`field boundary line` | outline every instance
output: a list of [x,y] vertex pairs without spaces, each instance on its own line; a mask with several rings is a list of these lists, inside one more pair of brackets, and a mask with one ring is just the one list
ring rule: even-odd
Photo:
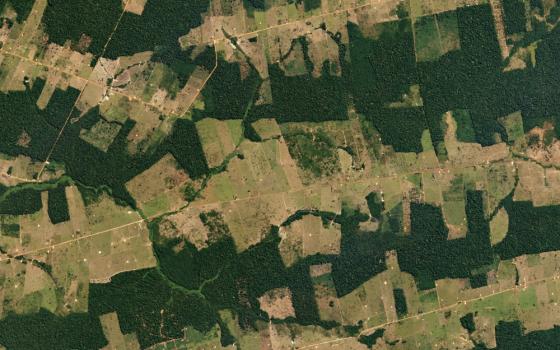
[[[287,22],[257,30],[238,34],[232,35],[232,37],[237,38],[248,36],[256,34],[273,29],[279,28],[284,26],[288,26],[296,23],[313,20],[319,18],[340,14],[346,13],[346,12],[370,6],[373,6],[373,1],[360,5],[351,7],[344,9],[335,10],[333,11],[307,17],[293,21]],[[221,39],[226,40],[227,38]]]
[[[87,87],[89,83],[86,83],[80,92],[76,100],[71,108],[69,113],[51,148],[39,172],[38,171],[37,179],[40,180],[41,176],[44,171],[45,167],[49,164],[49,160],[61,137],[73,113],[80,98]],[[130,0],[126,0],[126,2],[123,7],[121,14],[118,19],[113,30],[109,36],[104,46],[102,51],[99,56],[100,60],[103,56],[107,47],[118,27],[125,13]]]
[[15,57],[28,62],[36,66],[40,66],[46,68],[50,71],[54,71],[85,82],[86,84],[90,84],[98,87],[105,88],[109,90],[113,93],[127,98],[135,100],[143,104],[160,110],[159,107],[149,102],[145,102],[137,96],[132,94],[128,94],[121,91],[113,87],[101,84],[95,81],[73,73],[71,72],[67,72],[64,70],[55,66],[42,62],[8,51],[4,51],[0,48],[0,55],[5,55]]
[[295,349],[302,350],[300,349],[305,349],[318,346],[327,344],[332,343],[339,342],[351,339],[355,339],[355,337],[341,337],[343,338],[338,338],[318,343],[307,345],[300,347],[295,346]]
[[58,243],[50,245],[49,246],[19,253],[16,253],[11,257],[0,258],[0,262],[8,260],[15,258],[26,256],[32,254],[40,253],[44,251],[54,250],[55,248],[78,241],[84,240],[96,236],[109,232],[117,230],[147,221],[148,219],[143,218],[138,220],[125,224],[115,227],[99,231],[86,235],[78,237]]
[[414,315],[405,317],[394,321],[387,322],[362,330],[359,335],[361,335],[385,326],[416,318],[419,318],[429,314],[441,312],[449,310],[468,303],[472,303],[472,302],[486,299],[494,296],[525,289],[530,285],[542,283],[551,280],[555,280],[560,277],[557,273],[547,277],[524,282],[523,285],[515,285],[511,287],[492,292],[486,295],[471,298],[467,299],[459,300],[452,304],[436,308],[436,309],[428,311]]
[[323,342],[311,344],[300,347],[295,346],[298,350],[310,348],[321,345],[352,339],[356,339],[360,336],[365,335],[370,332],[384,327],[404,321],[416,318],[420,318],[430,314],[446,311],[468,303],[507,293],[525,289],[530,285],[542,283],[552,280],[556,280],[560,278],[560,276],[557,272],[551,276],[530,281],[525,281],[522,285],[518,285],[493,292],[483,296],[460,300],[452,304],[414,315],[409,316],[393,321],[386,322],[372,327],[367,328],[361,331],[357,337],[342,337]]

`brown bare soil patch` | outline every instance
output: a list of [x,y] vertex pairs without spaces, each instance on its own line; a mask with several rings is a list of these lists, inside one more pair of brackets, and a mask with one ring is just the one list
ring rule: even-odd
[[18,146],[28,148],[30,144],[31,140],[31,138],[29,134],[24,130],[19,137],[17,143]]
[[292,296],[291,291],[287,288],[277,288],[267,292],[262,296],[258,299],[260,304],[261,309],[267,313],[270,318],[281,319],[285,319],[289,317],[295,317],[295,311],[292,304]]

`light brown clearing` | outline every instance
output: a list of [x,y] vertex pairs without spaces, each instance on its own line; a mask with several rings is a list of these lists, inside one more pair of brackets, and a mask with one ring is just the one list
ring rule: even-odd
[[271,290],[265,293],[265,294],[258,298],[260,304],[260,308],[268,314],[270,318],[281,319],[285,319],[289,317],[295,317],[295,311],[292,304],[292,295],[290,289],[286,287],[287,288],[279,288]]
[[189,181],[189,177],[179,166],[172,154],[167,154],[151,167],[128,182],[126,183],[126,187],[131,194],[139,204],[141,208],[151,211],[148,215],[152,215],[161,211],[177,209],[184,201],[182,190],[184,185]]
[[318,277],[332,272],[332,264],[330,263],[323,263],[325,264],[313,265],[309,266],[309,272],[311,277]]
[[444,117],[448,127],[444,139],[450,162],[461,166],[486,164],[500,160],[508,157],[509,151],[508,145],[502,142],[490,146],[484,147],[476,143],[466,143],[458,141],[456,137],[457,124],[451,113],[453,112],[447,112]]
[[147,0],[123,0],[123,5],[125,5],[125,11],[128,12],[138,15],[142,15],[143,10]]
[[209,230],[203,223],[200,218],[200,213],[218,209],[220,207],[216,204],[212,204],[206,206],[196,207],[190,206],[176,213],[166,217],[160,224],[160,233],[162,236],[171,238],[180,236],[185,238],[199,250],[208,246],[208,240]]
[[302,219],[292,222],[289,226],[281,227],[279,233],[281,240],[279,247],[280,253],[285,264],[289,267],[301,258],[316,254],[340,254],[340,240],[341,238],[340,225],[332,222],[325,225],[320,217],[312,215],[305,215]]

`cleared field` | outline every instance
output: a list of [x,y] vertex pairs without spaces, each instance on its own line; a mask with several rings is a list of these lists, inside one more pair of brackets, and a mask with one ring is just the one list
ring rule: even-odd
[[[29,157],[21,155],[16,157],[12,157],[0,154],[0,184],[7,186],[12,186],[29,181],[35,178],[43,165],[40,162],[34,161]],[[45,171],[44,174],[46,180],[55,179],[61,177],[63,173],[63,167],[59,165],[57,166],[53,166],[53,170]]]
[[[381,334],[382,343],[389,343],[397,341],[409,343],[416,348],[428,346],[467,346],[471,344],[469,339],[483,343],[489,347],[497,345],[495,327],[499,321],[520,320],[527,332],[552,328],[557,321],[558,299],[557,265],[559,256],[557,251],[544,254],[525,256],[515,259],[515,266],[510,260],[501,262],[494,282],[485,287],[473,289],[469,286],[468,280],[439,280],[435,291],[433,290],[418,292],[420,308],[417,316],[407,317],[397,322],[379,323],[379,328],[385,328]],[[520,284],[515,286],[516,265],[519,274]],[[539,317],[545,309],[550,311],[543,317]],[[364,334],[370,334],[377,328],[373,328]],[[388,266],[394,265],[388,259]],[[439,300],[435,297],[436,290]]]
[[197,122],[196,126],[202,145],[205,156],[209,167],[216,167],[222,164],[227,157],[232,154],[243,138],[241,124],[241,120],[234,120],[222,121],[210,118],[206,118]]
[[200,217],[202,213],[218,210],[220,205],[207,205],[209,206],[193,207],[191,206],[169,216],[162,220],[159,226],[159,231],[162,236],[167,238],[184,237],[198,249],[202,249],[208,246],[209,242],[210,231],[207,225],[204,224]]
[[281,131],[275,119],[261,119],[251,124],[251,125],[255,130],[261,139],[265,140],[282,136],[281,135]]
[[323,223],[323,218],[312,215],[307,215],[302,218],[291,223],[287,226],[281,227],[279,235],[282,239],[279,245],[280,254],[286,266],[290,266],[297,262],[299,259],[316,254],[335,255],[340,254],[340,242],[341,236],[340,229],[340,225],[335,223]]
[[104,334],[109,344],[103,349],[122,350],[139,350],[140,346],[134,334],[123,335],[120,329],[119,320],[117,314],[114,312],[100,316],[100,321]]
[[126,183],[126,187],[146,216],[151,217],[175,210],[185,203],[187,199],[185,192],[187,186],[196,189],[198,185],[191,181],[187,173],[181,169],[175,158],[171,154],[167,154],[151,167],[128,182]]
[[464,237],[467,232],[467,222],[465,208],[465,190],[462,176],[458,175],[451,180],[448,187],[443,193],[443,197],[444,201],[442,207],[446,223],[450,231],[450,239]]
[[85,209],[85,212],[88,219],[89,227],[90,232],[96,232],[111,229],[131,223],[139,220],[140,216],[134,211],[130,207],[126,207],[116,204],[112,198],[108,194],[103,193],[91,203],[88,203]]
[[316,265],[310,265],[310,274],[313,284],[315,299],[319,312],[319,316],[321,320],[342,322],[342,316],[338,299],[337,298],[335,286],[331,274],[331,263]]
[[560,204],[560,191],[556,185],[560,179],[560,171],[554,169],[544,168],[538,164],[532,161],[516,160],[515,165],[517,169],[517,174],[519,181],[514,193],[514,200],[518,201],[529,200],[536,206],[555,205]]
[[508,138],[508,142],[512,143],[523,138],[524,134],[523,122],[521,112],[519,111],[508,115],[499,119],[500,124],[505,128]]
[[434,174],[432,173],[422,173],[422,182],[423,194],[424,198],[427,203],[439,204],[443,202],[443,199],[441,189],[438,183]]
[[[383,299],[381,298],[383,294],[383,288],[387,289],[387,285],[383,284],[385,275],[381,274],[374,277],[350,293],[340,298],[339,299],[342,316],[343,324],[351,325],[355,324],[361,320],[365,321],[365,326],[370,326],[384,323],[384,322],[396,319],[396,314],[387,315]],[[389,300],[389,304],[392,302]]]
[[208,185],[203,194],[204,199],[203,202],[208,203],[216,201],[226,201],[247,198],[270,193],[276,193],[283,192],[289,189],[289,185],[287,175],[282,165],[281,152],[281,147],[278,140],[269,140],[262,143],[256,143],[248,141],[244,141],[239,147],[238,151],[243,156],[232,158],[228,164],[227,171],[218,174],[209,181]]
[[[26,313],[37,312],[41,306],[52,311],[57,307],[55,292],[54,283],[47,273],[34,266],[30,268],[25,264],[19,261],[9,264],[4,261],[0,263],[0,275],[2,278],[0,298],[3,304],[0,315],[4,317],[10,312],[19,313]],[[26,276],[29,272],[29,277]]]
[[508,231],[509,224],[507,211],[503,208],[500,208],[496,214],[490,222],[490,237],[492,245],[498,244],[500,242],[504,239]]
[[107,281],[114,275],[126,271],[136,270],[156,266],[156,260],[152,251],[152,243],[149,239],[149,233],[145,223],[139,223],[103,233],[85,240],[77,241],[77,248],[79,253],[88,264],[90,281],[95,283]]
[[106,122],[103,120],[99,120],[96,124],[91,127],[91,129],[82,129],[80,133],[80,138],[85,141],[89,143],[102,151],[106,152],[109,147],[112,143],[115,138],[118,134],[121,128],[121,124],[115,123]]
[[476,143],[472,143],[462,142],[458,140],[458,124],[454,117],[453,112],[449,111],[443,117],[443,122],[447,124],[447,130],[445,136],[445,146],[447,150],[449,159],[454,164],[465,166],[471,166],[487,164],[508,158],[509,156],[509,151],[507,145],[504,143],[499,143],[489,146],[484,147]]
[[428,61],[435,61],[441,56],[443,51],[437,20],[435,16],[418,17],[413,24],[415,35],[416,60],[419,62]]
[[125,96],[117,94],[110,94],[99,106],[101,115],[109,122],[113,121],[115,122],[124,123],[128,119],[128,115],[131,109],[129,100]]
[[287,288],[277,288],[267,292],[262,296],[258,298],[260,305],[261,309],[267,313],[271,319],[285,319],[289,317],[295,317],[295,311],[292,304],[292,296],[291,291]]

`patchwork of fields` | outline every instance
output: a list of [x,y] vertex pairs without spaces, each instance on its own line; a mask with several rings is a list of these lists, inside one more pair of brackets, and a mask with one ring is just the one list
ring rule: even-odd
[[0,0],[0,349],[359,349],[560,349],[560,133],[560,2],[549,0]]

